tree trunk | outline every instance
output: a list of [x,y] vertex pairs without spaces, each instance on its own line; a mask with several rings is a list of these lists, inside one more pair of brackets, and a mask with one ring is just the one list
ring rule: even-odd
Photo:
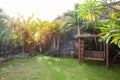
[[77,26],[78,30],[78,35],[80,35],[80,30],[79,26]]
[[55,37],[53,39],[53,49],[55,49],[56,48],[56,44]]
[[96,50],[98,50],[98,47],[96,37],[94,38]]
[[59,50],[59,47],[60,37],[58,37],[57,42],[57,50]]

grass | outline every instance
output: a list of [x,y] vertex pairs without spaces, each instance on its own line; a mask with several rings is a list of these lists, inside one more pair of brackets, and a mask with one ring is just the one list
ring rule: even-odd
[[44,56],[39,55],[34,57],[26,59],[17,59],[1,63],[0,64],[0,80],[120,80],[120,65],[118,64],[113,64],[109,70],[106,69],[104,63],[100,62],[86,61],[79,65],[77,59],[67,58],[56,58]]

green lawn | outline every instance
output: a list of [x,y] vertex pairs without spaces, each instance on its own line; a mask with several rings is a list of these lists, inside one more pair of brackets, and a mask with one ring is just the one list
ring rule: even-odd
[[26,59],[17,59],[6,62],[0,63],[0,80],[120,80],[120,65],[116,64],[112,65],[109,71],[105,67],[104,63],[100,62],[87,61],[79,65],[77,59],[69,58],[55,58],[44,56],[39,55],[34,57]]

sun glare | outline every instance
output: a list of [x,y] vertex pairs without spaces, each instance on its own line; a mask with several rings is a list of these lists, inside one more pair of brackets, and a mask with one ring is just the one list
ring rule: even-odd
[[17,17],[19,13],[21,15],[23,15],[26,19],[28,16],[32,16],[30,15],[35,14],[35,17],[37,17],[43,20],[47,20],[51,21],[59,15],[61,15],[68,10],[72,10],[74,8],[74,4],[76,3],[80,3],[84,1],[85,0],[68,0],[70,1],[66,0],[0,0],[0,6],[6,13],[7,14],[13,17]]

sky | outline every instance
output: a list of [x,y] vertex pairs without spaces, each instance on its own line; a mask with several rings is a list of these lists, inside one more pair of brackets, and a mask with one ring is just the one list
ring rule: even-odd
[[17,17],[19,13],[21,15],[23,15],[26,19],[29,15],[30,17],[33,13],[35,16],[33,17],[40,18],[42,20],[47,20],[51,21],[55,19],[58,16],[63,14],[63,13],[68,11],[69,10],[73,10],[74,8],[74,4],[77,3],[82,3],[85,1],[83,0],[0,0],[0,8],[2,8],[5,13],[12,17]]

